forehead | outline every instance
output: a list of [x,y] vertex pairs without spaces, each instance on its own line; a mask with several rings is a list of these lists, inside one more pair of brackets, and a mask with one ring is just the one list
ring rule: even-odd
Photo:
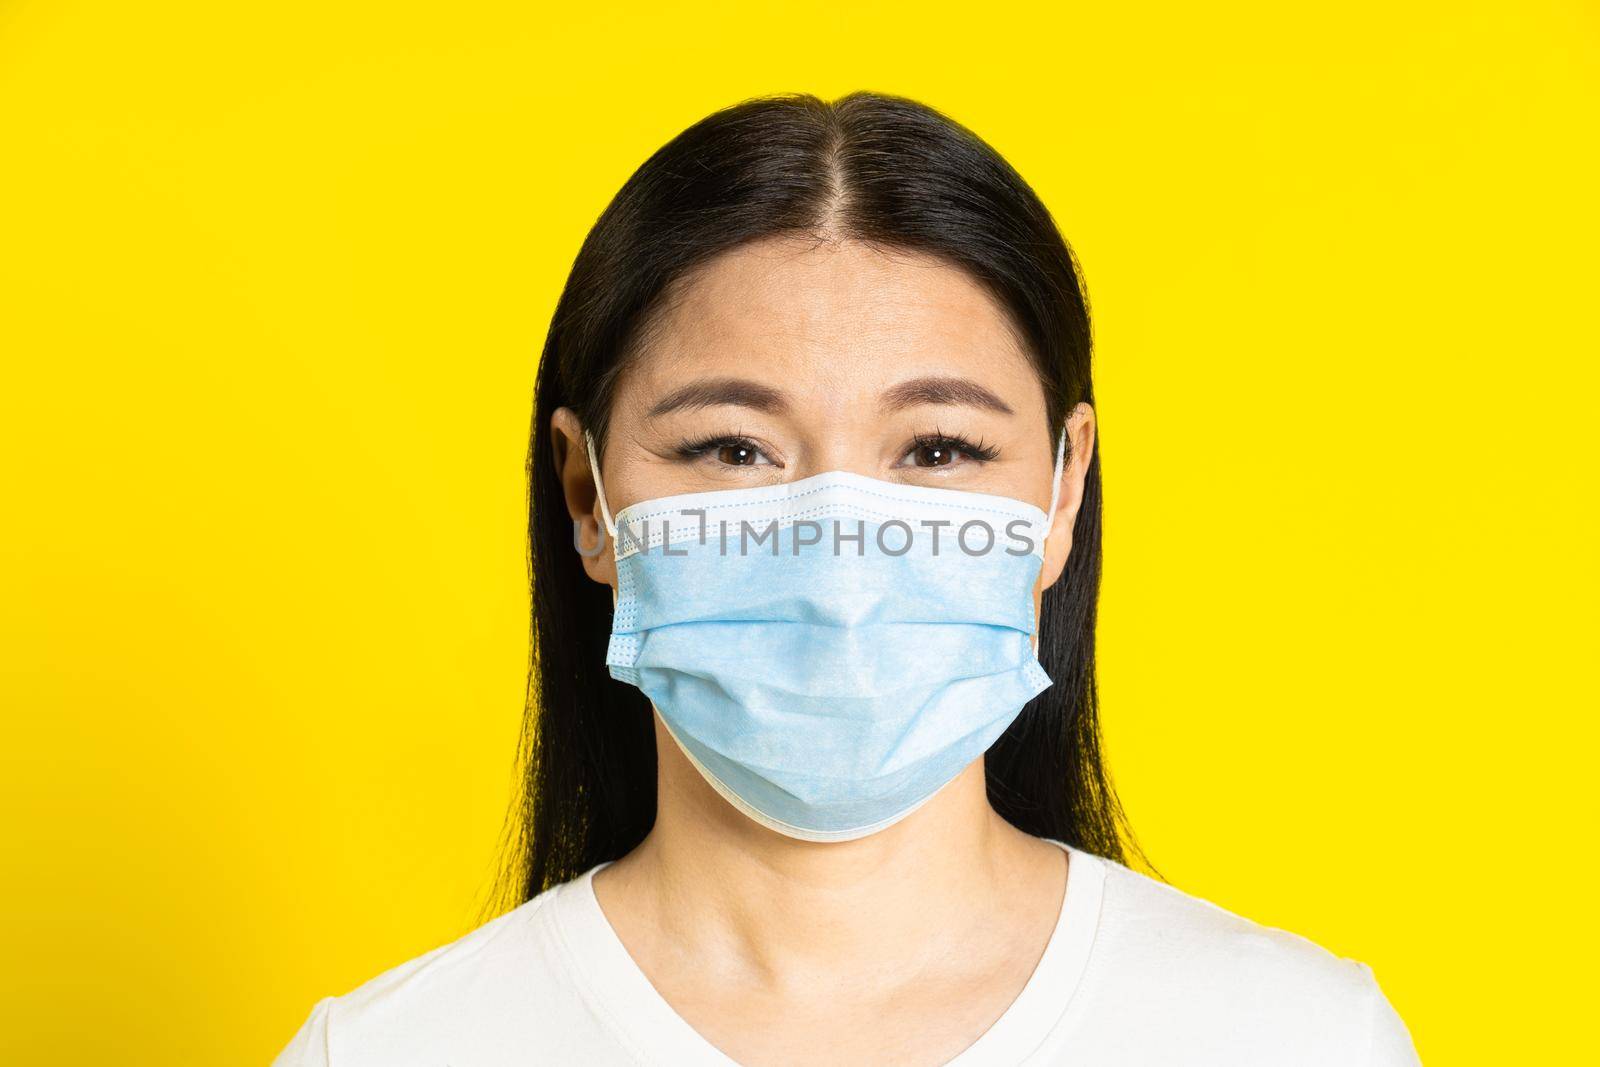
[[825,390],[834,395],[874,395],[884,386],[916,374],[955,374],[976,378],[1019,399],[1030,387],[1042,397],[1037,375],[1004,310],[985,288],[959,267],[932,255],[853,242],[781,237],[748,244],[713,259],[676,285],[640,346],[640,358],[621,383],[623,395],[679,384],[689,375],[708,373],[779,379],[789,391]]

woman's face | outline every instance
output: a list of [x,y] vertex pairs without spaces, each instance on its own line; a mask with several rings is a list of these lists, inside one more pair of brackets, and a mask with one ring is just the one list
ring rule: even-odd
[[[747,245],[713,260],[689,278],[619,381],[603,451],[602,479],[612,514],[637,501],[684,493],[774,484],[839,469],[887,481],[1005,495],[1048,509],[1058,427],[1048,426],[1045,394],[1035,370],[999,305],[963,271],[935,258],[902,251],[885,252],[855,241],[825,243],[785,237]],[[1035,599],[1063,570],[1094,437],[1093,411],[1081,403],[1069,419],[1070,457]],[[568,503],[585,545],[595,544],[601,532],[599,505],[586,462],[581,423],[563,408],[553,418],[557,460]],[[614,562],[608,550],[583,560],[592,579],[615,585]]]

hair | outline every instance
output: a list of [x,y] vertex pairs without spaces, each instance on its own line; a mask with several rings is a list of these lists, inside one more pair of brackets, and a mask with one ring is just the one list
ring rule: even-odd
[[[650,701],[638,688],[611,679],[604,662],[611,628],[612,594],[586,576],[574,547],[549,428],[558,407],[573,408],[601,447],[619,372],[639,350],[673,293],[698,266],[745,243],[785,235],[856,241],[943,258],[963,269],[995,298],[1025,342],[1044,389],[1053,437],[1078,402],[1093,403],[1090,315],[1077,261],[1039,198],[1007,161],[975,134],[934,109],[903,97],[858,91],[830,103],[805,93],[749,99],[698,121],[656,151],[632,174],[589,231],[555,309],[539,366],[527,467],[532,630],[526,710],[518,755],[518,795],[510,815],[496,903],[508,908],[635,848],[653,826],[656,806],[656,750]],[[1136,848],[1102,758],[1095,670],[1095,628],[1101,568],[1101,454],[1097,446],[1089,466],[1065,573],[1042,597],[1038,658],[1054,683],[1032,700],[986,754],[987,794],[995,810],[1017,828],[1121,862]]]

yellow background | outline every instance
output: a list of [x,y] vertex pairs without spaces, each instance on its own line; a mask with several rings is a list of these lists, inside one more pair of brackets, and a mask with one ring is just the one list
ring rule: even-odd
[[1103,639],[1105,713],[1113,768],[1150,856],[1177,886],[1370,963],[1430,1063],[1560,1062],[1593,1043],[1577,1029],[1591,1005],[1594,710],[1596,284],[1600,17],[1591,3],[1085,4],[625,5],[81,2],[0,3],[0,650],[3,972],[0,1060],[17,1063],[265,1064],[323,995],[339,992],[470,929],[484,900],[510,781],[526,657],[522,468],[536,355],[571,257],[602,206],[650,151],[710,110],[765,92],[883,89],[937,105],[990,140],[1035,186],[1082,257],[1095,310],[1108,514]]

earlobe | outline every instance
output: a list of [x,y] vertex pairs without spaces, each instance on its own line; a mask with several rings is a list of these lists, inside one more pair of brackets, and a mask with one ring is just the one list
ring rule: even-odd
[[1064,506],[1058,510],[1047,538],[1042,570],[1043,588],[1047,589],[1055,584],[1065,571],[1065,566],[1072,547],[1072,539],[1077,509],[1075,502],[1071,508]]

